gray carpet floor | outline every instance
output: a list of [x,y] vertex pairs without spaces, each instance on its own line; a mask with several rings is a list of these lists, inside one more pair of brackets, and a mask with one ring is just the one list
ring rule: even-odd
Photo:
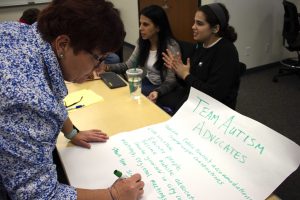
[[[300,78],[295,75],[288,76],[279,78],[279,82],[277,83],[272,82],[272,78],[278,72],[278,67],[275,67],[245,74],[242,78],[237,105],[237,111],[242,114],[247,116],[260,122],[275,130],[300,145]],[[300,169],[298,169],[280,185],[274,193],[284,200],[300,200]]]

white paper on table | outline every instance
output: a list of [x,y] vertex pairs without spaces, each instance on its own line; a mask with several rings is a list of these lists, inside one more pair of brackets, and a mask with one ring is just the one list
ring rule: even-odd
[[219,199],[250,199],[257,200],[267,198],[281,182],[299,167],[300,159],[300,149],[298,145],[271,129],[258,122],[236,112],[203,93],[192,88],[189,98],[173,118],[167,122],[154,125],[133,131],[119,134],[114,136],[105,144],[93,144],[91,150],[74,147],[67,148],[60,152],[71,185],[83,188],[102,188],[109,187],[116,179],[112,172],[117,169],[129,175],[137,172],[142,174],[145,185],[145,193],[143,199],[147,200],[162,199],[206,199],[210,200]]

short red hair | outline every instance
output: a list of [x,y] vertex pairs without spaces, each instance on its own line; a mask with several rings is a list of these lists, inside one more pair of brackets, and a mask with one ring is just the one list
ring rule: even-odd
[[38,29],[41,34],[43,39],[49,43],[55,40],[56,37],[64,34],[69,36],[71,41],[71,45],[74,49],[75,53],[82,50],[88,51],[99,50],[103,53],[112,52],[119,49],[125,37],[125,32],[123,23],[120,17],[119,11],[115,8],[112,3],[105,0],[53,0],[53,2],[40,13],[38,20]]

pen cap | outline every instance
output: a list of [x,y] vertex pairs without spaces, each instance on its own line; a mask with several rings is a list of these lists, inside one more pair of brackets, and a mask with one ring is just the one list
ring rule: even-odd
[[118,171],[119,170],[114,170],[114,174],[118,177],[120,177],[118,178],[122,177],[122,172]]

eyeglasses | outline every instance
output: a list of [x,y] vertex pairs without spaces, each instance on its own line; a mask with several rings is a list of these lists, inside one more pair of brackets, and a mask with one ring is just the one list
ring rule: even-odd
[[97,60],[97,63],[94,67],[94,68],[98,68],[102,62],[106,59],[106,55],[99,56],[91,52],[87,52],[90,54],[91,54],[92,57],[96,60]]
[[66,105],[66,103],[64,100],[64,104],[66,108],[68,108],[77,104],[82,101],[83,97],[82,95],[80,99],[80,100],[69,105]]

